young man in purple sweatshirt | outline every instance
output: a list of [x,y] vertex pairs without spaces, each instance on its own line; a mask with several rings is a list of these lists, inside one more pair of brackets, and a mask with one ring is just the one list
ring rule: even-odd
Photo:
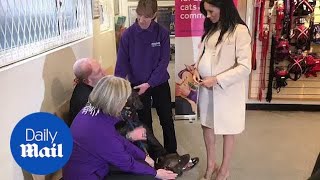
[[138,112],[140,120],[152,130],[151,99],[153,100],[163,131],[165,149],[170,153],[176,153],[177,149],[177,145],[173,120],[172,115],[171,100],[170,87],[168,82],[169,76],[167,69],[170,57],[170,33],[156,22],[154,20],[156,16],[157,8],[157,0],[140,0],[136,9],[137,15],[137,21],[124,32],[120,41],[116,66],[114,75],[125,78],[127,77],[133,87],[138,90],[142,102],[144,106],[143,110]]

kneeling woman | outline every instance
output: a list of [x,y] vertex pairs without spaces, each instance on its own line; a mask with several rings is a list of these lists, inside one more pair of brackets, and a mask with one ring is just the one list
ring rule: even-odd
[[[124,79],[112,76],[106,76],[97,83],[89,97],[89,102],[80,112],[75,118],[71,127],[71,131],[74,145],[72,154],[68,162],[63,169],[63,180],[70,180],[80,179],[87,180],[110,179],[153,179],[157,178],[162,179],[175,179],[177,175],[173,172],[161,169],[156,171],[153,167],[155,162],[141,150],[119,134],[113,125],[120,121],[118,117],[127,100],[131,93],[130,83]],[[111,169],[118,169],[117,173],[112,173]]]

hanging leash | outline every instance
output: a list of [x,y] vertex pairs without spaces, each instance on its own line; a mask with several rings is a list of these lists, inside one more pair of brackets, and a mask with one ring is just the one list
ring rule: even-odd
[[290,36],[291,26],[291,18],[292,20],[291,15],[291,0],[285,0],[285,4],[283,5],[285,5],[284,18],[283,25],[282,36],[284,36],[287,40]]
[[264,21],[265,5],[265,0],[261,0],[260,10],[259,21],[259,40],[262,41],[263,41],[265,35],[264,32],[265,27],[264,26]]
[[278,42],[281,37],[283,25],[284,15],[284,4],[283,0],[278,0],[277,2],[276,13],[277,11],[276,16],[276,21],[275,25],[276,33],[276,39]]
[[258,14],[259,16],[259,11],[261,4],[261,0],[256,0],[255,3],[255,15],[254,32],[253,42],[252,55],[252,70],[256,70],[256,54],[257,38],[258,24],[259,18]]
[[269,102],[271,102],[272,98],[272,94],[273,88],[272,90],[274,75],[274,64],[275,54],[276,40],[274,35],[272,35],[271,46],[271,54],[269,70],[268,89],[267,87],[266,101]]
[[258,96],[258,100],[261,101],[262,99],[262,94],[264,89],[265,91],[265,84],[266,64],[269,47],[269,41],[270,35],[271,23],[273,8],[271,8],[270,10],[269,8],[268,19],[267,23],[264,27],[262,39],[262,49],[261,54],[260,71],[260,75],[259,79],[260,79],[259,89]]

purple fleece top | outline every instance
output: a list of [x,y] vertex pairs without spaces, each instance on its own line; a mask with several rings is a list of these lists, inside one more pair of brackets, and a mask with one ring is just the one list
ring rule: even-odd
[[137,22],[130,26],[123,34],[120,41],[119,48],[117,56],[117,61],[115,69],[115,76],[118,76],[124,78],[128,76],[128,80],[135,86],[144,83],[149,83],[150,86],[153,87],[157,86],[165,82],[170,78],[167,69],[169,63],[170,57],[170,33],[164,28],[157,23],[152,21],[148,29],[141,29]]

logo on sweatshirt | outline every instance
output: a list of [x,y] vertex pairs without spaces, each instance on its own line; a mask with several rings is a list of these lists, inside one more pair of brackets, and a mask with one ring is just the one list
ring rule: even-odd
[[151,46],[154,47],[160,47],[161,45],[161,43],[159,42],[158,42],[151,43]]
[[49,113],[42,113],[34,113],[27,116],[17,123],[11,135],[10,144],[11,152],[17,164],[27,171],[33,174],[37,174],[44,175],[52,173],[62,168],[66,163],[69,159],[72,152],[73,142],[70,130],[67,126],[63,120]]

